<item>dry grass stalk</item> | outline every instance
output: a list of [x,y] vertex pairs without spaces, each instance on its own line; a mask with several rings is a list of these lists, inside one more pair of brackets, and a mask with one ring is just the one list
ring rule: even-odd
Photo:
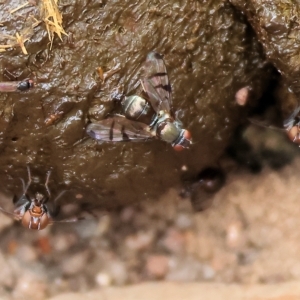
[[98,67],[97,70],[99,77],[100,78],[102,82],[104,82],[110,77],[121,70],[120,64],[117,64],[116,66],[109,70],[105,72],[104,72],[102,67]]
[[58,0],[41,0],[40,3],[40,11],[42,20],[45,22],[48,35],[51,44],[50,48],[51,50],[53,44],[54,34],[55,34],[55,32],[62,41],[62,34],[63,34],[67,35],[62,26],[62,15],[59,10],[58,7]]
[[34,33],[33,28],[40,24],[41,21],[39,21],[33,17],[29,17],[27,21],[24,29],[22,29],[20,33],[16,33],[15,36],[5,35],[1,35],[0,33],[0,38],[8,40],[7,44],[1,45],[0,46],[0,52],[3,52],[7,50],[5,49],[13,48],[19,46],[24,54],[28,55],[25,45],[24,45],[26,41],[30,40]]
[[[50,42],[50,50],[52,47],[53,41],[55,32],[62,41],[62,34],[67,35],[62,26],[62,15],[58,8],[58,0],[40,0],[40,10],[41,20],[45,23],[49,38]],[[10,40],[12,40],[0,46],[0,52],[6,51],[6,49],[13,48],[17,46],[21,48],[23,53],[27,55],[28,53],[24,44],[27,41],[32,37],[34,33],[33,28],[40,24],[42,22],[31,16],[30,16],[24,29],[19,33],[14,36],[2,35],[0,33],[0,38],[4,38]],[[9,12],[12,14],[27,6],[32,4],[31,1],[26,1],[25,3],[14,9]]]
[[0,45],[0,52],[4,52],[7,50],[5,49],[13,48],[17,46],[21,47],[22,52],[26,55],[28,55],[28,53],[24,44],[28,39],[29,38],[25,39],[24,40],[23,36],[18,33],[16,33],[16,36],[14,36],[8,37],[13,41],[8,43]]
[[28,53],[25,47],[24,43],[28,40],[30,39],[26,38],[28,39],[25,38],[24,40],[23,36],[19,35],[19,33],[16,33],[16,40],[20,47],[21,47],[22,51],[25,55],[28,55]]
[[21,9],[25,7],[30,4],[29,2],[25,2],[25,3],[14,9],[10,11],[10,14],[12,14]]

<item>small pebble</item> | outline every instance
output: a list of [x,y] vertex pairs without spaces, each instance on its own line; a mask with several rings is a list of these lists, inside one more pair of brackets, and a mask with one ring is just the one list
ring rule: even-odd
[[152,277],[159,279],[160,279],[164,278],[168,270],[169,260],[167,256],[163,255],[151,255],[147,257],[146,264],[146,270],[148,274]]
[[104,215],[100,217],[99,220],[95,233],[95,236],[102,236],[109,231],[111,224],[111,219],[109,215]]
[[120,220],[125,223],[129,223],[134,218],[135,214],[135,210],[134,208],[129,206],[129,207],[124,208],[121,213],[120,216]]
[[[0,277],[0,287],[12,288],[15,283],[15,276],[14,271],[15,271],[11,266],[10,259],[7,259],[0,251],[0,264],[1,268]],[[16,261],[16,259],[13,260]]]
[[87,250],[85,251],[79,252],[75,254],[71,255],[71,254],[65,259],[62,261],[61,266],[61,267],[63,274],[68,275],[74,275],[78,274],[86,268],[86,266],[89,256],[89,251]]
[[62,252],[67,250],[77,243],[78,243],[78,236],[74,233],[58,233],[52,237],[52,242],[53,250]]
[[208,264],[204,264],[202,267],[202,272],[204,281],[205,280],[212,280],[215,276],[216,273],[214,269],[209,265]]
[[107,273],[106,273],[101,272],[96,275],[95,280],[98,285],[102,287],[106,287],[111,285],[112,284],[112,280],[111,276]]
[[26,262],[32,262],[36,261],[38,256],[37,249],[32,246],[24,244],[23,245],[19,245],[21,246],[17,248],[16,255],[21,261]]
[[239,221],[234,221],[233,223],[232,221],[226,229],[226,243],[227,247],[231,249],[235,249],[240,248],[245,246],[246,240],[245,242],[245,238],[242,234],[243,226],[241,222]]
[[42,236],[38,238],[36,242],[38,249],[41,251],[42,255],[48,254],[51,253],[52,249],[52,245],[51,247],[50,242],[49,236]]
[[168,229],[166,234],[163,240],[162,239],[162,244],[164,248],[172,253],[177,253],[182,252],[184,248],[185,240],[184,236],[180,231],[175,228],[171,228],[169,229]]
[[169,271],[166,277],[166,280],[175,281],[187,282],[188,281],[195,281],[201,279],[203,279],[203,267],[201,263],[197,260],[191,257],[185,257],[183,258],[175,257],[170,260],[170,266]]
[[249,86],[245,86],[237,91],[235,96],[235,100],[238,105],[243,106],[248,102],[250,89]]
[[190,228],[192,225],[193,224],[192,219],[191,219],[189,214],[183,213],[179,213],[176,218],[175,223],[176,227],[178,227],[178,229],[184,230]]
[[112,280],[115,285],[123,285],[127,282],[128,278],[126,264],[123,262],[119,260],[113,260],[108,263],[108,269],[110,276]]
[[154,237],[154,235],[152,231],[141,231],[136,234],[127,236],[125,240],[125,243],[126,247],[134,251],[139,251],[147,248],[152,244]]
[[75,225],[73,226],[75,227],[80,238],[83,239],[91,238],[95,236],[97,232],[97,229],[98,223],[96,219],[91,219],[87,220],[83,220],[79,222]]

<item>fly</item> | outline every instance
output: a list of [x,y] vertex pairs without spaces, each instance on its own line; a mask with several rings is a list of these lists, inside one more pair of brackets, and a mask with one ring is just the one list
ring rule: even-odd
[[161,54],[154,52],[150,52],[147,57],[145,65],[146,76],[140,80],[143,90],[147,97],[147,100],[137,95],[126,97],[122,104],[125,117],[115,116],[87,126],[87,134],[96,140],[105,141],[126,141],[130,140],[139,141],[151,138],[156,137],[172,145],[175,150],[181,150],[187,148],[191,145],[191,135],[189,131],[182,128],[181,122],[175,118],[172,112],[172,98],[171,89],[165,64]]
[[[30,197],[27,193],[32,181],[31,178],[31,174],[29,166],[27,166],[28,176],[28,182],[25,187],[24,179],[21,179],[23,186],[23,192],[22,196],[18,199],[14,198],[13,202],[15,206],[13,213],[7,211],[0,207],[0,210],[6,215],[20,222],[26,228],[34,230],[41,230],[52,224],[56,222],[74,222],[78,220],[78,218],[64,219],[66,220],[58,221],[53,220],[53,216],[58,213],[58,207],[54,207],[52,211],[47,203],[51,199],[51,194],[48,185],[49,179],[52,171],[48,171],[45,183],[45,187],[48,195],[46,196],[40,193],[35,193],[34,197]],[[63,191],[55,198],[54,203],[63,195],[65,191]]]
[[278,127],[273,125],[266,124],[266,122],[257,120],[253,118],[248,118],[250,122],[256,125],[263,127],[280,131],[285,131],[289,139],[300,146],[300,106],[298,106],[292,113],[290,116],[283,121],[283,128]]
[[286,120],[285,119],[283,124],[286,131],[287,131],[287,135],[290,140],[295,143],[300,145],[300,118],[299,114],[300,110],[300,106],[298,106],[289,117]]
[[34,84],[33,80],[29,79],[25,79],[21,81],[16,81],[0,82],[0,92],[10,92],[25,91],[30,89],[34,87]]

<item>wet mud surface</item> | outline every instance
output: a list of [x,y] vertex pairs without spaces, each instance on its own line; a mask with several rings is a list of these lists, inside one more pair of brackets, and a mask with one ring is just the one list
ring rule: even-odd
[[[36,183],[42,185],[47,171],[53,169],[50,186],[54,194],[64,189],[68,190],[61,202],[81,202],[89,205],[109,208],[133,202],[156,198],[168,188],[179,185],[182,175],[182,165],[190,174],[197,174],[205,167],[217,164],[218,159],[227,145],[234,130],[244,119],[248,109],[237,105],[235,101],[235,94],[241,87],[250,86],[253,100],[257,99],[264,88],[269,75],[260,47],[244,17],[226,2],[216,1],[205,3],[190,1],[86,1],[61,2],[60,9],[63,16],[63,26],[69,37],[64,36],[60,42],[56,36],[51,52],[46,30],[42,24],[35,28],[31,40],[25,43],[29,56],[22,54],[20,48],[1,53],[0,73],[4,81],[6,69],[21,79],[29,77],[35,80],[37,86],[28,92],[0,95],[1,122],[0,127],[0,177],[5,193],[22,193],[19,177],[26,178],[26,164],[30,164]],[[164,55],[173,91],[174,108],[185,127],[191,131],[194,143],[190,149],[177,154],[170,145],[158,140],[141,143],[107,143],[99,144],[85,135],[85,128],[90,120],[100,120],[117,111],[118,105],[111,100],[119,93],[134,94],[138,87],[141,68],[147,53],[153,49]],[[18,1],[0,4],[3,34],[14,35],[16,31],[21,31],[29,14],[38,15],[38,7],[31,6],[12,15],[6,12],[22,3]],[[121,69],[102,83],[97,70],[100,66],[105,71]]]
[[[202,3],[198,1],[82,1],[60,2],[64,28],[68,35],[54,40],[51,52],[45,25],[36,26],[29,42],[25,43],[29,56],[24,55],[19,47],[0,54],[0,80],[21,80],[29,77],[36,82],[35,88],[25,92],[0,94],[0,156],[1,206],[12,212],[12,194],[22,195],[22,179],[27,180],[26,164],[30,166],[32,175],[31,193],[38,190],[46,194],[45,183],[48,170],[52,170],[49,186],[53,199],[62,191],[67,191],[57,204],[62,206],[61,215],[67,217],[77,216],[85,219],[71,224],[55,224],[37,232],[27,230],[4,215],[0,217],[0,295],[7,299],[40,299],[70,291],[82,292],[106,286],[132,284],[154,280],[177,281],[208,281],[228,283],[276,283],[300,279],[299,252],[299,209],[298,192],[299,148],[287,140],[287,134],[252,125],[236,136],[236,128],[247,121],[247,114],[267,87],[271,76],[271,63],[282,75],[282,83],[275,94],[281,104],[287,102],[287,112],[297,106],[298,84],[297,43],[298,5],[290,2],[252,1],[213,1]],[[138,92],[142,66],[148,52],[154,50],[164,55],[173,91],[174,108],[185,127],[191,131],[194,143],[190,149],[177,153],[170,145],[158,140],[136,143],[97,143],[85,134],[86,125],[120,111],[119,94],[133,95]],[[39,15],[38,7],[30,6],[11,15],[9,11],[23,2],[15,0],[8,3],[0,2],[1,33],[11,35],[22,31],[30,14]],[[228,145],[234,148],[231,153],[235,161],[223,155]],[[104,81],[99,74],[99,68],[111,74]],[[195,214],[192,203],[203,212]]]

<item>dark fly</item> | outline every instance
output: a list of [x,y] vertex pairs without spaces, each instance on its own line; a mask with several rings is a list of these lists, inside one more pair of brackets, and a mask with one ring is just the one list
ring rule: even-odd
[[34,83],[33,80],[29,79],[25,79],[21,81],[16,81],[0,82],[0,92],[13,92],[22,91],[26,91],[34,87]]

